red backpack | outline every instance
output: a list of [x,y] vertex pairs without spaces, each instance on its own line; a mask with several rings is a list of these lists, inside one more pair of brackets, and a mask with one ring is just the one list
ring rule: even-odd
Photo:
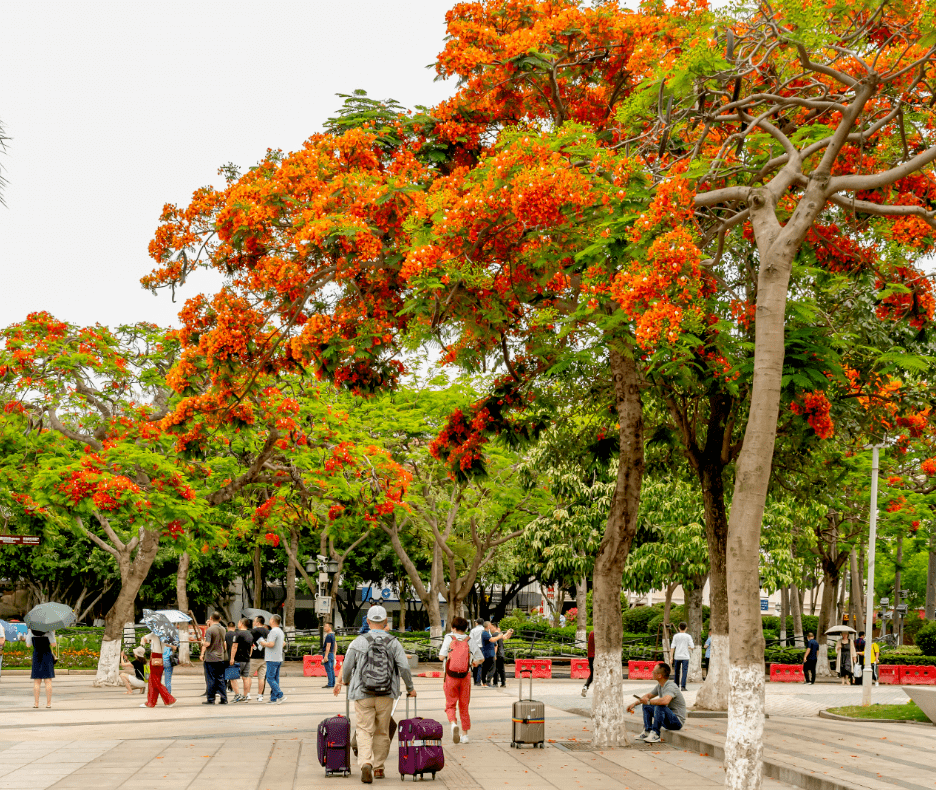
[[468,675],[470,668],[470,649],[468,639],[463,640],[453,637],[449,647],[449,651],[447,655],[446,671],[448,675],[457,678],[463,678]]

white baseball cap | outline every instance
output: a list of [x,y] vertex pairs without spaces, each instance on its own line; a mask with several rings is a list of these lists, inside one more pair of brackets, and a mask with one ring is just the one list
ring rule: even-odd
[[375,605],[370,607],[366,616],[368,621],[375,622],[382,622],[386,620],[388,615],[386,610],[383,606]]

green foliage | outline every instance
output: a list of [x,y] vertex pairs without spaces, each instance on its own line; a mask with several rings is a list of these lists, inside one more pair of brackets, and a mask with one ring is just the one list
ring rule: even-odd
[[653,607],[641,606],[624,611],[622,615],[623,624],[625,632],[640,633],[649,633],[649,623],[663,611],[663,604],[655,604]]
[[929,656],[936,656],[936,621],[931,621],[917,631],[915,638],[915,642],[922,652]]
[[[671,606],[670,619],[672,629],[671,633],[675,633],[678,628],[678,624],[683,621],[687,621],[687,615],[688,607],[684,605]],[[647,625],[647,630],[651,635],[657,633],[662,627],[664,620],[664,614],[662,611],[650,620]],[[708,623],[710,616],[710,606],[703,606],[703,623]]]

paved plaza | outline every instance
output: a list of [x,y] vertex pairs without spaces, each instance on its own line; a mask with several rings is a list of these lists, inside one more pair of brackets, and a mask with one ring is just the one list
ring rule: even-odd
[[[344,704],[323,688],[323,678],[301,678],[291,665],[283,686],[289,700],[283,705],[256,703],[211,707],[201,705],[202,678],[196,674],[176,675],[173,686],[179,701],[173,708],[140,709],[141,695],[126,696],[122,689],[94,689],[88,676],[70,675],[55,679],[53,709],[32,709],[31,681],[25,676],[6,673],[0,684],[0,790],[92,789],[175,790],[207,786],[233,790],[285,790],[360,785],[357,769],[349,778],[326,778],[316,760],[315,726],[322,718],[344,711]],[[547,749],[510,749],[510,707],[517,690],[513,679],[506,690],[480,689],[473,694],[471,744],[455,746],[445,738],[446,766],[436,781],[441,788],[529,788],[662,790],[669,787],[713,790],[724,783],[718,748],[724,737],[725,720],[691,718],[681,734],[666,734],[666,744],[591,752],[590,699],[580,697],[581,681],[559,680],[539,681],[534,696],[547,702]],[[812,790],[851,788],[919,790],[936,788],[935,731],[925,726],[854,724],[817,719],[817,709],[857,701],[861,689],[824,685],[812,687],[768,685],[768,759],[786,761],[799,771],[789,779]],[[440,679],[417,679],[421,715],[445,721]],[[401,786],[393,743],[386,780],[374,783],[386,787]],[[906,701],[900,688],[875,688],[876,701]],[[791,785],[771,778],[765,781],[765,790],[780,790]],[[651,686],[649,682],[629,681],[627,693]],[[402,699],[396,718],[405,716]],[[635,715],[632,729],[641,729]]]

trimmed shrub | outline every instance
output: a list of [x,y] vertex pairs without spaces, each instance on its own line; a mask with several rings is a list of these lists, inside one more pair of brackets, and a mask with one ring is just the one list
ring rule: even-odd
[[634,633],[649,633],[648,626],[651,620],[663,612],[663,604],[657,604],[651,607],[641,606],[626,610],[622,614],[624,631]]
[[[678,628],[678,624],[683,621],[687,621],[685,606],[681,605],[671,607],[670,620],[674,634]],[[660,613],[648,622],[648,632],[654,634],[661,628],[664,620],[664,614],[661,606]],[[710,607],[703,605],[703,627],[707,624],[710,618]]]
[[925,656],[936,656],[936,621],[931,621],[917,631],[915,638],[915,642]]

